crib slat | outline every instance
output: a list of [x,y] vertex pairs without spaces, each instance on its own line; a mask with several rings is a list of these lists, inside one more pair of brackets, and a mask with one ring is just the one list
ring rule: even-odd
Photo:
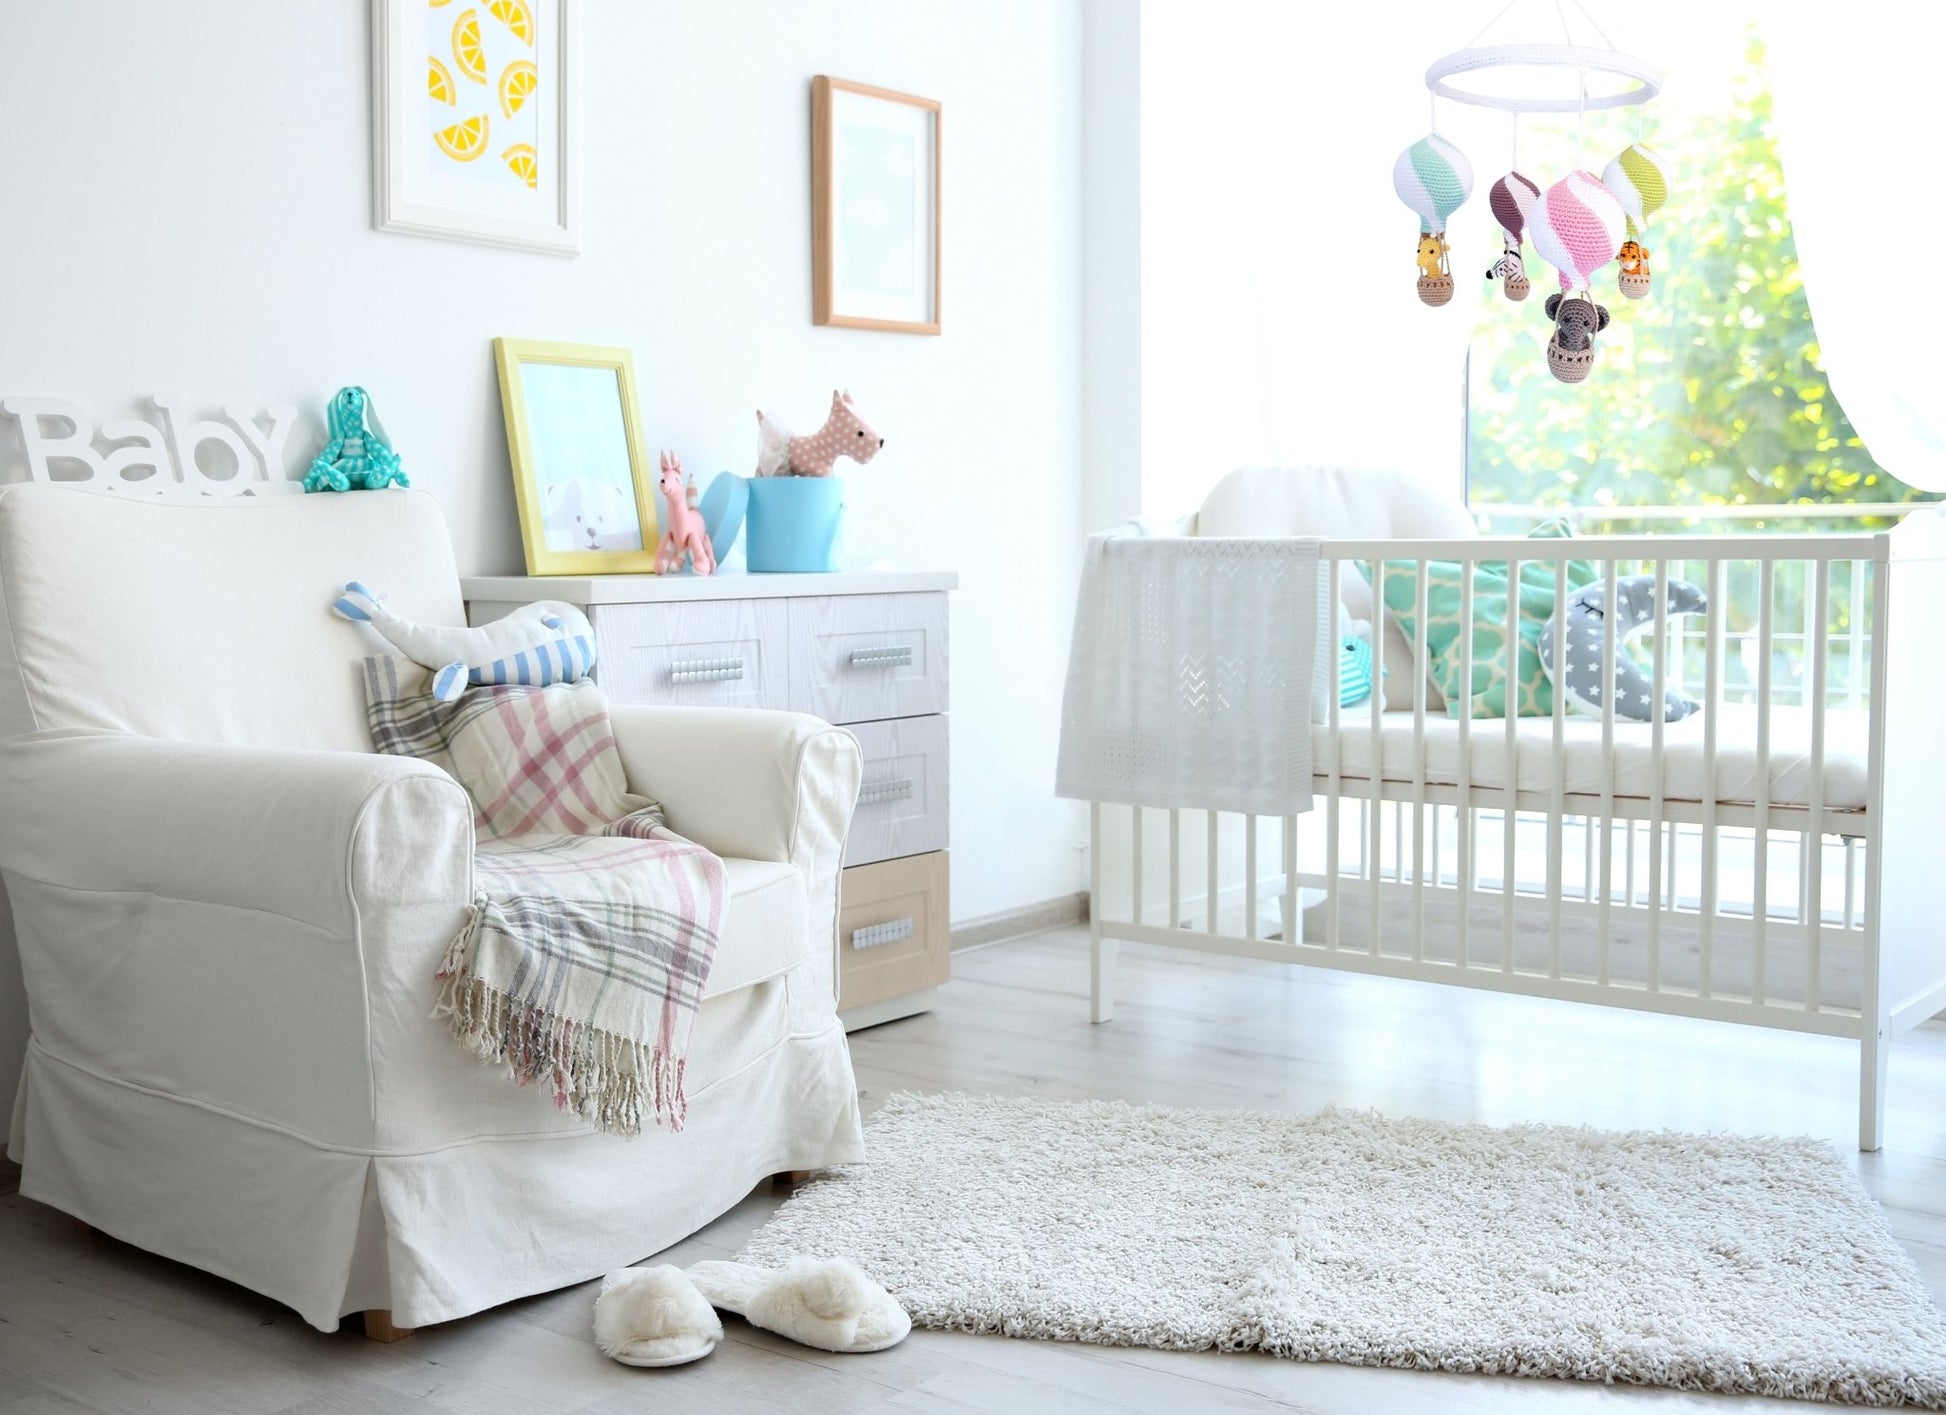
[[[1383,824],[1382,783],[1384,778],[1382,728],[1383,675],[1374,666],[1374,690],[1369,706],[1370,742],[1369,795],[1366,873],[1368,888],[1369,929],[1368,950],[1375,957],[1381,952],[1381,912]],[[1380,657],[1386,611],[1385,580],[1386,562],[1380,558],[1373,560],[1374,609],[1372,622],[1376,657]]]
[[1258,816],[1253,812],[1245,816],[1244,923],[1244,936],[1249,939],[1258,938]]
[[[1459,832],[1457,847],[1456,892],[1458,906],[1456,951],[1457,965],[1463,969],[1469,966],[1469,944],[1471,889],[1470,793],[1473,768],[1471,749],[1471,704],[1462,705],[1458,723],[1457,817]],[[1474,647],[1474,576],[1471,562],[1461,562],[1460,644],[1459,662],[1464,665],[1470,693]],[[1438,852],[1435,848],[1435,864],[1437,868]]]
[[[1598,930],[1597,981],[1604,986],[1609,983],[1612,938],[1614,757],[1615,703],[1617,562],[1612,557],[1603,562],[1603,598],[1602,743],[1600,782],[1601,818],[1601,846],[1599,868],[1600,890]],[[1559,977],[1558,951],[1552,976]]]
[[[1416,620],[1413,743],[1412,850],[1412,930],[1411,955],[1415,963],[1423,960],[1425,900],[1424,820],[1426,789],[1425,735],[1427,704],[1427,682],[1430,665],[1428,619],[1429,562],[1422,558],[1416,562],[1414,587]],[[1461,578],[1466,578],[1464,561]]]
[[1830,563],[1821,560],[1814,565],[1814,605],[1810,654],[1809,704],[1811,712],[1811,754],[1808,805],[1806,908],[1808,931],[1807,953],[1806,1008],[1814,1013],[1820,1010],[1823,922],[1824,786],[1827,667],[1830,602]]
[[[1562,937],[1562,896],[1564,889],[1565,767],[1565,737],[1566,693],[1557,691],[1552,694],[1552,714],[1549,758],[1550,802],[1547,825],[1547,881],[1549,912],[1549,933],[1557,951]],[[1552,653],[1557,666],[1565,663],[1566,643],[1565,617],[1556,612],[1554,619]],[[1563,557],[1555,560],[1555,605],[1558,610],[1568,597],[1568,561]]]
[[1144,913],[1144,851],[1143,828],[1145,809],[1140,806],[1130,807],[1132,821],[1131,920],[1139,925],[1147,922]]
[[1184,922],[1181,905],[1181,812],[1179,808],[1171,808],[1168,813],[1169,851],[1169,890],[1167,927],[1176,928]]
[[[1333,684],[1328,703],[1328,789],[1326,823],[1326,943],[1333,951],[1339,946],[1341,918],[1340,901],[1342,782],[1342,733],[1340,693],[1341,654],[1333,652]],[[1329,598],[1335,639],[1338,608],[1342,603],[1342,562],[1333,558],[1328,563]],[[1377,659],[1382,618],[1375,616],[1370,630],[1374,660],[1371,675],[1371,697],[1380,697],[1380,663]]]
[[1712,991],[1714,930],[1719,901],[1719,833],[1716,821],[1718,724],[1724,705],[1723,677],[1724,621],[1729,609],[1725,596],[1725,561],[1713,558],[1709,563],[1705,625],[1705,671],[1701,862],[1699,941],[1699,996],[1708,998]]
[[1219,811],[1211,810],[1206,813],[1206,915],[1207,931],[1213,934],[1218,932],[1218,912],[1220,893],[1219,867],[1220,859]]
[[1298,821],[1296,815],[1285,815],[1282,822],[1283,848],[1283,865],[1285,885],[1282,913],[1282,941],[1293,945],[1302,939],[1302,930],[1299,905],[1297,830]]
[[1753,813],[1752,1002],[1762,1004],[1767,998],[1767,963],[1770,778],[1771,705],[1773,681],[1775,561],[1766,558],[1759,563],[1757,727]]
[[[1517,707],[1511,703],[1503,716],[1503,845],[1502,856],[1503,890],[1502,907],[1501,972],[1512,973],[1514,966],[1514,948],[1517,875],[1518,794]],[[1503,627],[1510,649],[1516,640],[1518,623],[1517,606],[1521,562],[1516,555],[1507,562],[1509,597],[1509,620]],[[1510,694],[1517,679],[1513,667],[1518,659],[1509,659],[1508,673]]]
[[1651,702],[1651,789],[1647,835],[1650,909],[1648,923],[1646,986],[1651,993],[1661,990],[1662,898],[1664,880],[1662,838],[1664,804],[1665,698],[1667,676],[1670,577],[1668,561],[1658,559],[1654,565],[1655,591],[1654,647]]

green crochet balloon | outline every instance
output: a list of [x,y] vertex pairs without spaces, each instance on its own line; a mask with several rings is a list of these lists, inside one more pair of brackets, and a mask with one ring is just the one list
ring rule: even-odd
[[312,463],[302,484],[305,492],[382,488],[391,485],[406,486],[410,485],[397,454],[380,434],[366,427],[370,398],[362,387],[341,388],[326,407],[330,439]]

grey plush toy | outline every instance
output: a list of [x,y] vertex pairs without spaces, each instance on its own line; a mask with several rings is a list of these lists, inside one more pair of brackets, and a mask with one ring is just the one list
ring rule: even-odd
[[1610,315],[1605,307],[1583,296],[1566,297],[1559,293],[1549,296],[1544,306],[1546,315],[1556,323],[1547,346],[1547,354],[1550,370],[1556,378],[1565,383],[1580,383],[1588,377],[1595,357],[1594,337],[1608,326]]
[[[1542,630],[1539,646],[1543,666],[1556,691],[1565,693],[1570,704],[1598,717],[1605,715],[1603,643],[1606,593],[1599,583],[1574,591]],[[1629,721],[1650,722],[1653,682],[1626,650],[1626,639],[1654,623],[1656,612],[1656,578],[1650,574],[1618,578],[1615,589],[1614,665],[1615,716]],[[1701,589],[1685,580],[1668,581],[1668,619],[1706,612],[1707,604]],[[1664,721],[1679,721],[1702,710],[1702,705],[1669,689],[1665,691]],[[1554,658],[1557,618],[1564,621],[1565,666],[1557,666]]]

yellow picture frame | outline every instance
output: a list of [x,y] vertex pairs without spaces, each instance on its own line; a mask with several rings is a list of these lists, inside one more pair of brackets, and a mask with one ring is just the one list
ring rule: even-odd
[[[658,491],[640,430],[639,407],[631,352],[622,348],[496,337],[494,349],[527,573],[533,575],[654,573],[659,536]],[[567,376],[575,370],[613,374],[620,433],[609,421],[603,381]],[[613,458],[625,447],[631,497],[622,497]],[[539,428],[529,399],[536,394],[547,404],[540,420],[552,425]],[[594,475],[568,475],[570,468],[597,463],[601,469]],[[638,533],[639,548],[602,542],[628,540],[631,530]],[[633,508],[632,528],[624,512]]]

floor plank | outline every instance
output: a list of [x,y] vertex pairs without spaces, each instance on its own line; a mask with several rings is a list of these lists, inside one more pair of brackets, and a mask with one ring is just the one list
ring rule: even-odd
[[[937,1011],[853,1036],[862,1101],[869,1113],[897,1090],[951,1090],[1298,1112],[1334,1105],[1453,1120],[1813,1134],[1834,1143],[1879,1202],[1936,1296],[1946,1303],[1946,1031],[1932,1026],[1901,1039],[1892,1056],[1888,1149],[1875,1156],[1855,1153],[1856,1049],[1824,1039],[1123,945],[1118,1020],[1089,1025],[1085,931],[1072,929],[959,954]],[[71,1227],[63,1217],[13,1193],[0,1199],[0,1412],[172,1411],[352,1415],[368,1411],[467,1415],[708,1409],[730,1415],[745,1411],[1196,1412],[1548,1412],[1731,1410],[1721,1399],[1687,1393],[1291,1363],[1263,1356],[1111,1349],[920,1331],[894,1351],[856,1358],[811,1351],[728,1318],[725,1343],[706,1361],[670,1371],[633,1371],[600,1358],[590,1336],[593,1283],[537,1296],[382,1347],[353,1333],[321,1336],[280,1306],[221,1280]],[[655,1260],[682,1263],[730,1255],[788,1194],[765,1185],[716,1222]],[[1741,1399],[1735,1410],[1791,1406]]]

